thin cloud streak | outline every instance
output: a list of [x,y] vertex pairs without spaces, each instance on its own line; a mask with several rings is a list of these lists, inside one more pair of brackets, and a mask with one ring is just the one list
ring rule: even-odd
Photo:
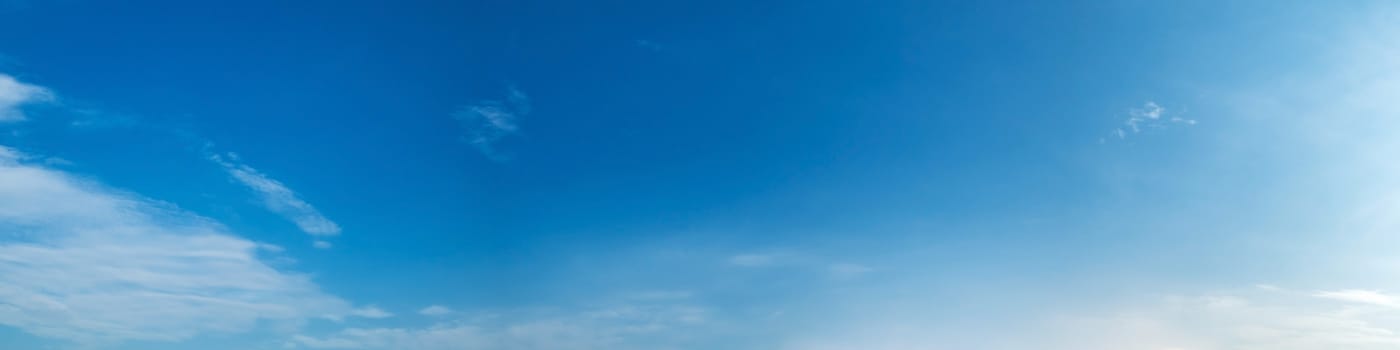
[[[223,167],[226,172],[236,181],[252,190],[262,199],[262,203],[265,208],[288,219],[294,223],[305,233],[316,236],[333,236],[342,233],[339,225],[325,217],[315,208],[282,183],[269,177],[253,168],[241,163],[236,155],[231,153],[224,156],[209,154],[208,159]],[[329,248],[329,243],[323,244],[318,244],[317,248]]]
[[217,222],[183,211],[168,204],[113,190],[50,168],[24,162],[23,153],[0,146],[0,226],[7,234],[0,239],[0,294],[0,323],[37,335],[91,346],[131,340],[178,341],[209,333],[238,333],[264,326],[293,327],[315,318],[334,318],[352,311],[348,302],[322,292],[307,276],[280,271],[262,260],[261,255],[277,255],[281,249],[237,237]]
[[502,139],[519,133],[519,119],[527,115],[532,111],[528,96],[519,89],[511,87],[505,100],[479,100],[459,109],[451,115],[456,120],[465,128],[467,133],[465,139],[491,160],[503,161],[509,158],[500,152],[497,145]]
[[453,310],[447,307],[439,305],[432,305],[419,310],[418,313],[425,316],[440,316],[447,315],[453,313]]
[[352,310],[351,315],[362,318],[379,319],[392,317],[395,315],[376,306],[372,305]]
[[0,73],[0,122],[15,122],[27,119],[21,108],[26,105],[42,102],[53,101],[55,95],[47,88],[21,82],[9,75]]
[[[1128,116],[1123,122],[1123,126],[1110,131],[1110,135],[1118,139],[1126,139],[1129,135],[1138,134],[1146,130],[1155,129],[1165,129],[1175,125],[1191,126],[1197,124],[1196,120],[1184,118],[1180,116],[1169,114],[1166,108],[1153,101],[1146,101],[1142,107],[1129,109]],[[1107,140],[1100,139],[1101,144]]]
[[1400,308],[1400,298],[1394,295],[1385,294],[1377,291],[1351,289],[1353,290],[1323,291],[1313,295],[1320,298],[1362,304],[1366,304],[1396,308]]
[[467,317],[446,320],[422,327],[386,328],[345,328],[322,336],[296,335],[286,346],[319,349],[428,350],[493,349],[612,350],[671,349],[684,342],[678,341],[708,323],[708,311],[702,308],[682,305],[663,305],[659,306],[624,306],[575,312],[533,316],[506,314],[487,317]]
[[[1150,349],[1255,350],[1394,349],[1400,346],[1400,323],[1395,322],[1400,314],[1394,307],[1394,297],[1373,291],[1344,290],[1311,294],[1295,292],[1274,287],[1197,296],[1169,296],[1152,305],[1141,306],[1131,311],[1120,311],[1117,315],[1094,317],[1071,317],[1058,320],[1057,324],[1074,329],[1059,329],[1067,337],[1057,343],[1067,345],[1051,349]],[[1340,306],[1328,301],[1343,301],[1349,304]]]

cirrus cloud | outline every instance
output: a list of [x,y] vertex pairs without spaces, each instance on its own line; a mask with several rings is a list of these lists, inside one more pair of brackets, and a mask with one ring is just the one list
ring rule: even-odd
[[0,122],[12,122],[25,120],[26,116],[21,109],[22,106],[38,102],[50,101],[55,97],[49,89],[43,87],[22,82],[9,75],[0,73]]
[[[265,208],[290,220],[294,223],[305,233],[318,236],[331,236],[338,235],[341,231],[339,225],[328,219],[318,210],[281,182],[271,178],[246,164],[241,163],[239,157],[231,153],[224,156],[213,154],[207,156],[210,160],[223,167],[226,172],[237,182],[251,189],[262,199],[262,203]],[[330,242],[316,241],[315,247],[325,249],[330,248]]]
[[236,236],[223,225],[164,203],[102,186],[64,172],[25,162],[23,153],[0,146],[0,254],[0,323],[40,336],[85,343],[102,343],[131,340],[178,341],[206,333],[229,333],[247,331],[264,324],[293,326],[314,318],[335,318],[349,313],[354,309],[345,301],[321,291],[307,276],[281,270],[265,262],[263,254],[278,254],[277,249]]
[[531,113],[531,106],[528,96],[518,89],[511,87],[505,100],[479,100],[458,109],[452,115],[467,131],[466,140],[486,156],[491,159],[501,161],[508,158],[499,151],[496,145],[500,140],[519,132],[519,119]]

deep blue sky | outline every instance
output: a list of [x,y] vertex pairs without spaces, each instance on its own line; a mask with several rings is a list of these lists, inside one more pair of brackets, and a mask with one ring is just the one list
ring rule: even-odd
[[[724,1],[716,2],[568,1],[230,1],[0,1],[0,182],[0,285],[0,342],[21,348],[204,349],[342,348],[377,349],[1017,349],[1030,345],[1050,349],[1313,349],[1400,344],[1390,335],[1353,339],[1345,335],[1395,329],[1392,274],[1397,266],[1381,247],[1393,242],[1392,167],[1397,46],[1396,7],[1386,2],[1214,1]],[[1233,328],[1315,334],[1308,340],[1282,341]],[[1330,322],[1272,323],[1293,318]],[[213,246],[199,237],[228,238]]]

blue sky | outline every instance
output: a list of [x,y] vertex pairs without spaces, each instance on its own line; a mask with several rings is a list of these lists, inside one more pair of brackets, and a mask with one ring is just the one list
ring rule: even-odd
[[237,3],[48,1],[0,1],[0,343],[6,349],[776,349],[783,350],[1098,349],[1111,350],[1393,349],[1400,346],[1400,265],[1391,248],[1400,245],[1400,169],[1393,160],[1400,148],[1400,4],[1383,1],[1078,1],[470,2],[246,1]]

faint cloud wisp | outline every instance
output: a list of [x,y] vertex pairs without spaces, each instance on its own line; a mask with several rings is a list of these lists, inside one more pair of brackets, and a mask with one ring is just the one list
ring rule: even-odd
[[[1180,116],[1169,114],[1167,109],[1153,101],[1146,101],[1142,107],[1129,109],[1127,119],[1123,121],[1123,126],[1115,129],[1109,133],[1118,139],[1125,139],[1131,134],[1137,134],[1149,129],[1165,129],[1175,125],[1184,125],[1189,126],[1197,124],[1196,120],[1184,118]],[[1106,142],[1101,137],[1100,142]]]
[[1137,306],[1110,316],[1074,317],[1057,320],[1057,333],[1064,336],[1052,349],[1190,349],[1213,350],[1233,349],[1248,350],[1280,349],[1297,350],[1346,349],[1394,349],[1400,346],[1400,325],[1395,308],[1395,296],[1367,290],[1345,290],[1302,293],[1274,287],[1200,296],[1168,296],[1153,304]]
[[20,108],[24,105],[41,102],[52,101],[55,95],[47,88],[21,82],[9,75],[0,73],[0,122],[24,121],[27,117]]
[[479,100],[459,109],[451,115],[465,128],[467,133],[465,139],[491,160],[503,161],[509,158],[498,150],[497,143],[503,139],[519,132],[519,119],[531,113],[531,106],[528,96],[518,89],[511,87],[506,98],[502,100]]
[[1396,308],[1400,308],[1400,299],[1393,295],[1385,294],[1377,291],[1352,289],[1350,290],[1325,291],[1314,294],[1314,296],[1321,298],[1354,303],[1382,306]]
[[[242,163],[237,155],[231,153],[223,156],[216,154],[210,154],[207,158],[223,167],[226,172],[237,182],[251,189],[261,197],[264,207],[292,221],[303,231],[308,234],[318,236],[331,236],[338,235],[342,229],[334,222],[326,218],[315,208],[282,183]],[[317,248],[329,248],[329,243],[317,243]]]
[[393,314],[377,307],[376,306],[371,305],[353,310],[350,314],[357,317],[376,319],[388,318],[394,316]]
[[164,203],[105,187],[58,170],[23,161],[36,158],[0,145],[0,227],[29,235],[0,237],[0,303],[0,323],[43,337],[67,340],[80,345],[100,346],[128,340],[180,341],[206,333],[237,333],[268,325],[296,325],[313,318],[332,317],[349,312],[349,304],[320,290],[307,276],[280,271],[259,257],[263,254],[278,254],[280,248],[239,238],[220,224]]
[[447,307],[440,305],[432,305],[419,310],[418,313],[425,316],[441,316],[450,314],[454,311]]
[[450,318],[426,326],[394,328],[345,328],[318,336],[303,334],[294,336],[285,346],[318,349],[450,350],[465,349],[522,349],[595,350],[674,349],[685,340],[684,336],[704,326],[709,320],[708,309],[682,305],[661,305],[657,306],[625,306],[538,315],[523,313],[510,313],[484,318],[476,317]]

